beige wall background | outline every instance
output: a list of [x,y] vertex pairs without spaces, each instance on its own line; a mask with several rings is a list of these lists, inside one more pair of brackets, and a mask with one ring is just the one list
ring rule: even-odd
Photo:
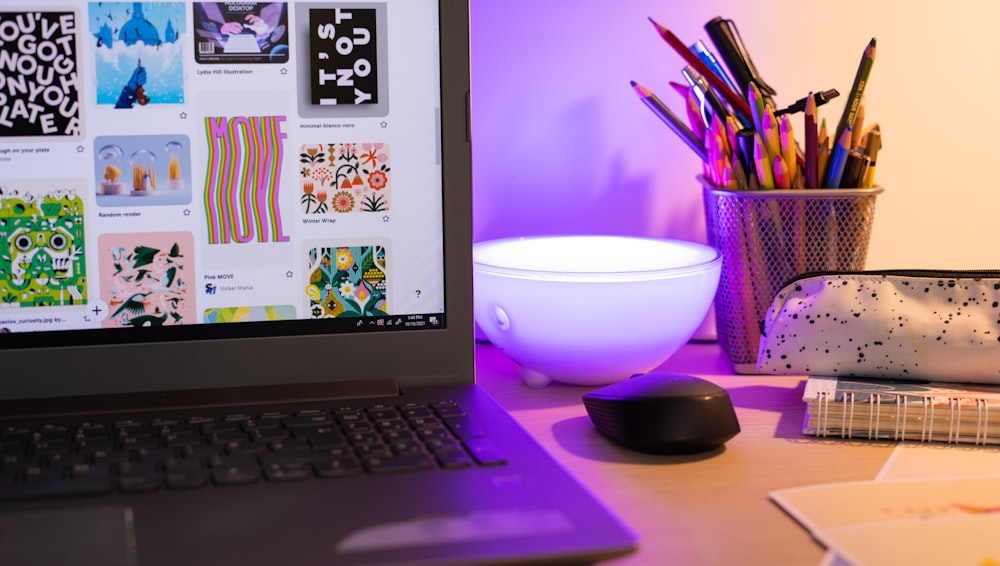
[[837,88],[842,96],[819,110],[833,128],[840,116],[863,50],[871,37],[877,37],[877,56],[866,93],[866,117],[881,125],[884,144],[878,160],[877,182],[887,188],[879,198],[868,268],[1000,268],[1000,252],[994,243],[1000,188],[995,172],[1000,159],[998,146],[1000,87],[1000,2],[964,0],[948,2],[874,2],[870,1],[808,2],[782,0],[677,2],[644,0],[471,0],[475,239],[546,233],[622,233],[704,240],[701,194],[695,179],[701,162],[637,100],[628,83],[634,79],[655,91],[677,113],[684,108],[667,83],[680,81],[683,62],[655,32],[646,17],[653,17],[689,44],[706,37],[702,24],[719,15],[735,20],[763,77],[778,91],[777,104],[786,105],[814,90]]

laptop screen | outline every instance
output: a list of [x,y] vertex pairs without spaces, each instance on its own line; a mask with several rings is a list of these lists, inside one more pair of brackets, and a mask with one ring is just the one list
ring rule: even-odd
[[424,377],[454,372],[454,365],[414,363],[446,342],[454,304],[464,317],[469,290],[460,289],[458,304],[445,297],[449,285],[466,288],[466,277],[446,277],[446,225],[457,243],[450,251],[464,269],[469,198],[459,196],[449,219],[445,212],[450,193],[468,192],[468,145],[464,138],[467,88],[467,4],[442,0],[387,0],[368,2],[42,2],[0,9],[0,368],[0,396],[7,398],[397,376],[404,367]]

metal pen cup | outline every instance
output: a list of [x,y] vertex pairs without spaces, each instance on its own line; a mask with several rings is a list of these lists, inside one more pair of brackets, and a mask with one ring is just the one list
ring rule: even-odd
[[716,327],[719,343],[736,373],[755,374],[760,336],[760,325],[776,293],[786,281],[799,274],[816,271],[855,271],[864,270],[874,218],[876,197],[884,188],[770,190],[740,191],[716,188],[707,178],[699,176],[703,191],[708,243],[722,253],[723,263],[718,289],[714,300]]

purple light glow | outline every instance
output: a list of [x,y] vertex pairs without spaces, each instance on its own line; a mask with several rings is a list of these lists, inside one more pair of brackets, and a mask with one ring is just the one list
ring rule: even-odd
[[700,161],[639,102],[628,81],[645,81],[670,105],[682,111],[681,100],[667,84],[679,76],[680,62],[647,23],[647,16],[656,15],[689,32],[693,43],[703,22],[717,14],[680,14],[694,10],[647,0],[633,0],[613,6],[598,1],[514,0],[502,2],[471,0],[474,197],[474,232],[476,240],[539,234],[613,234],[667,237],[705,242],[700,190],[695,177],[700,171]]

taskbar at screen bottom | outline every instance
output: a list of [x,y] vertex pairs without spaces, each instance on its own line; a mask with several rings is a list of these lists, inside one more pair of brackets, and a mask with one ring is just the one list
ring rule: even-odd
[[12,331],[8,328],[0,329],[0,350],[39,347],[80,346],[103,344],[120,344],[144,342],[216,339],[329,334],[437,329],[446,328],[446,317],[443,312],[433,313],[404,314],[351,317],[336,317],[305,320],[296,319],[259,321],[248,322],[236,320],[186,325],[169,325],[138,327],[43,331]]

